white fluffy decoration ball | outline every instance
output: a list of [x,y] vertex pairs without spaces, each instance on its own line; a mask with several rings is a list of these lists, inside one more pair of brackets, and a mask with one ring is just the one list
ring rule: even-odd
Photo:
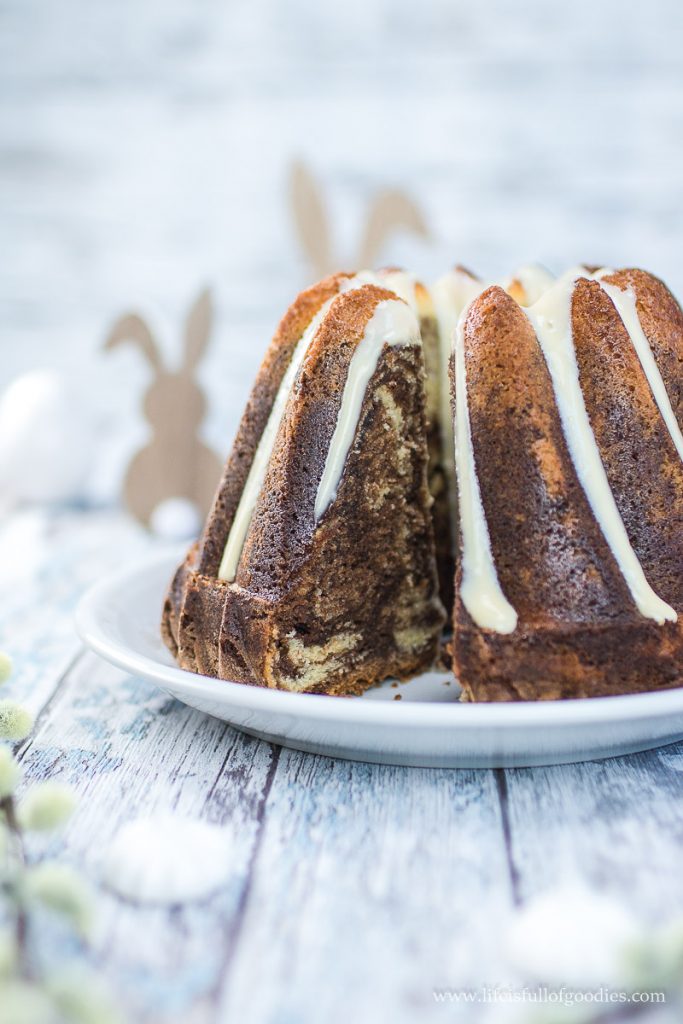
[[155,507],[150,520],[150,527],[155,534],[164,539],[171,541],[179,541],[192,539],[198,534],[201,524],[199,514],[195,505],[187,499],[181,498],[168,498]]
[[507,949],[511,962],[525,977],[578,988],[613,984],[623,981],[623,961],[625,948],[639,937],[640,930],[636,921],[624,906],[606,895],[591,891],[577,883],[564,885],[538,896],[513,919],[507,937]]
[[0,397],[0,491],[7,502],[61,503],[81,497],[89,468],[92,463],[95,430],[85,403],[63,375],[54,370],[36,370],[16,378]]
[[157,814],[148,818],[141,818],[124,825],[111,844],[104,865],[104,879],[109,888],[123,897],[140,904],[176,904],[205,898],[225,883],[234,869],[231,855],[233,846],[231,833],[214,825],[170,814]]

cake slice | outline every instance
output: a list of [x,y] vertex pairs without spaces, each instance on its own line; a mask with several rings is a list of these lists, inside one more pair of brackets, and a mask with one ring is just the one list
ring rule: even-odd
[[683,685],[683,521],[683,482],[680,367],[683,360],[683,316],[662,283],[641,271],[591,272],[579,269],[562,277],[525,310],[500,287],[491,287],[471,302],[458,324],[451,367],[459,502],[459,564],[454,615],[454,669],[469,699],[504,700],[597,696]]
[[175,575],[164,609],[163,636],[182,667],[217,677],[299,692],[357,693],[388,677],[407,678],[428,668],[436,657],[445,614],[439,601],[428,485],[423,356],[418,322],[411,308],[392,291],[339,274],[302,293],[283,319],[261,368],[203,536]]
[[445,402],[442,371],[443,361],[439,324],[434,299],[429,289],[411,273],[396,267],[389,267],[374,271],[362,271],[358,277],[389,289],[407,302],[414,311],[419,323],[425,369],[425,404],[428,457],[428,487],[433,500],[432,508],[440,598],[449,615],[452,608],[455,565],[451,508],[453,497],[451,479],[453,475],[452,437],[446,364]]

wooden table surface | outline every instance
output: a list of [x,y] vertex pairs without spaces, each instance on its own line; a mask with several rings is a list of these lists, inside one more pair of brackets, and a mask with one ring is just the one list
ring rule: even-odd
[[521,905],[553,886],[575,883],[611,895],[652,925],[683,909],[683,873],[680,869],[683,832],[683,744],[613,760],[558,767],[514,770],[431,770],[352,763],[282,749],[246,736],[169,698],[142,679],[128,677],[82,649],[73,627],[74,606],[86,585],[156,544],[118,512],[25,512],[7,518],[0,527],[0,564],[3,578],[0,646],[11,652],[16,669],[5,695],[24,700],[38,716],[35,731],[18,749],[28,780],[49,776],[76,786],[81,799],[72,823],[50,850],[97,883],[106,846],[125,820],[169,809],[219,824],[231,832],[234,858],[229,884],[205,902],[169,908],[138,908],[103,890],[98,895],[99,921],[91,951],[67,950],[48,935],[40,937],[46,962],[58,965],[69,952],[88,957],[111,985],[128,1021],[305,1024],[341,1020],[409,1022],[485,1018],[485,1008],[443,1006],[434,1001],[434,987],[505,983],[511,977],[501,940]]

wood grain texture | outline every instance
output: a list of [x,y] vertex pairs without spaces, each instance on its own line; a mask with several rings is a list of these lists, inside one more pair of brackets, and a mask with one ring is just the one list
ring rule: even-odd
[[656,751],[565,767],[538,768],[532,771],[506,770],[507,797],[511,836],[511,856],[522,902],[558,884],[574,881],[613,896],[631,908],[635,915],[658,925],[683,911],[683,879],[680,868],[683,839],[683,744],[676,744]]
[[490,940],[490,923],[506,914],[512,902],[498,803],[491,773],[435,771],[340,762],[283,750],[267,804],[264,834],[245,913],[242,937],[222,989],[219,1018],[263,1021],[316,1019],[332,1021],[382,1019],[402,1022],[426,1019],[436,1012],[431,990],[451,979],[479,981]]
[[223,724],[193,712],[139,680],[127,677],[89,655],[83,657],[55,696],[49,712],[20,758],[29,778],[51,777],[75,786],[82,797],[78,810],[56,852],[82,869],[96,884],[100,878],[108,843],[124,822],[162,810],[226,825],[232,837],[232,871],[228,886],[204,904],[172,908],[135,908],[104,892],[101,899],[98,935],[91,958],[121,997],[129,1019],[186,1020],[191,1012],[199,1020],[220,980],[225,948],[238,915],[262,815],[262,801],[274,752],[269,746],[242,736]]
[[150,537],[117,511],[102,511],[90,515],[74,510],[41,511],[28,509],[0,520],[0,647],[9,653],[14,663],[12,677],[2,692],[7,696],[21,700],[35,715],[39,712],[81,648],[73,623],[74,608],[85,589],[104,574],[117,568],[125,557],[133,558],[156,544]]
[[[683,832],[683,744],[615,760],[552,768],[486,771],[425,770],[351,763],[271,747],[179,704],[140,679],[129,677],[78,649],[70,619],[81,588],[108,568],[152,545],[147,536],[111,512],[10,519],[0,530],[0,538],[33,537],[35,558],[14,589],[3,594],[2,623],[8,623],[18,669],[12,695],[27,696],[40,713],[35,733],[18,750],[28,781],[49,776],[74,785],[82,798],[69,828],[47,847],[99,885],[108,842],[126,820],[165,809],[223,825],[232,838],[231,871],[227,884],[210,899],[186,906],[139,908],[102,890],[95,941],[90,951],[78,947],[46,921],[35,938],[46,966],[56,967],[70,957],[86,957],[114,990],[129,1024],[276,1024],[390,1020],[403,1024],[446,1019],[474,1021],[484,1018],[472,1006],[444,1008],[433,1000],[433,988],[504,984],[515,979],[503,951],[506,929],[519,908],[543,890],[579,881],[594,891],[607,891],[654,925],[683,910],[683,886],[678,869]],[[28,853],[36,858],[44,847],[32,839]]]

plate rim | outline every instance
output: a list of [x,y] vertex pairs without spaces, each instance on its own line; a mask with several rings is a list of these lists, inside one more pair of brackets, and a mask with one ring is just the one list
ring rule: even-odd
[[560,728],[658,718],[683,712],[683,687],[635,694],[559,700],[478,703],[411,701],[365,701],[352,698],[332,698],[327,695],[293,693],[200,675],[159,661],[112,638],[102,624],[102,613],[125,586],[166,566],[170,578],[181,557],[176,552],[167,550],[147,556],[108,574],[90,586],[80,598],[75,613],[76,630],[83,643],[106,661],[131,674],[149,678],[166,690],[170,688],[204,698],[220,699],[222,690],[223,702],[248,710],[295,716],[302,719],[333,719],[340,722],[395,728],[478,729],[487,728]]

